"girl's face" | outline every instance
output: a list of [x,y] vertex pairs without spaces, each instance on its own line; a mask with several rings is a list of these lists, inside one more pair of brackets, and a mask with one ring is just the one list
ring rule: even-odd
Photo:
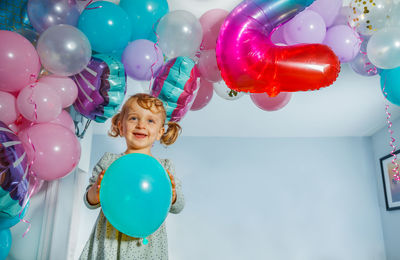
[[146,154],[151,155],[150,151],[154,142],[159,141],[163,134],[165,130],[163,126],[164,124],[162,114],[161,112],[155,113],[150,110],[145,109],[138,105],[137,101],[134,101],[128,108],[127,112],[122,120],[118,122],[118,127],[122,136],[125,137],[126,142],[127,146],[127,153],[137,152]]

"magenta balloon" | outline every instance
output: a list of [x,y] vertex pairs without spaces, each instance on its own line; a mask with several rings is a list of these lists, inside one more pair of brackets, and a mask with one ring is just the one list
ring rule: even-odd
[[323,43],[330,47],[338,57],[341,62],[348,62],[355,58],[359,52],[361,43],[360,37],[356,31],[346,25],[338,25],[332,27],[328,29],[326,36]]
[[49,122],[50,123],[61,125],[72,131],[74,134],[75,132],[75,126],[73,121],[70,115],[67,111],[63,110],[62,111],[59,116],[55,119]]
[[78,95],[78,89],[74,81],[71,79],[67,77],[60,76],[54,75],[51,75],[43,77],[38,81],[44,83],[51,86],[56,92],[59,95],[61,102],[62,109],[72,105],[75,101]]
[[39,123],[48,122],[57,118],[61,111],[61,102],[59,97],[55,91],[52,87],[44,83],[38,82],[31,85],[26,86],[19,94],[17,100],[17,107],[20,112],[22,116],[31,121]]
[[[38,124],[21,131],[18,136],[24,145],[25,149],[27,152],[29,161],[33,163],[31,169],[37,176],[39,178],[45,180],[54,180],[63,177],[72,171],[77,165],[79,161],[81,153],[81,150],[79,142],[76,136],[67,128],[57,124],[47,123]],[[28,141],[30,140],[32,144]]]
[[34,47],[27,39],[15,32],[0,30],[0,91],[15,92],[20,90],[30,83],[35,81],[39,74],[40,68],[41,66],[38,55]]
[[216,57],[216,53],[214,49],[210,49],[212,50],[206,50],[201,52],[197,67],[198,67],[201,76],[208,80],[212,82],[217,82],[221,80],[222,80],[221,72],[220,71],[218,67]]
[[313,11],[309,10],[305,10],[297,15],[283,26],[283,33],[285,41],[288,45],[292,45],[302,43],[322,43],[325,37],[326,32],[326,28],[325,23],[321,16],[317,13]]
[[323,19],[326,25],[326,27],[328,27],[332,25],[340,10],[342,6],[343,5],[342,0],[316,0],[314,3],[309,6],[308,10],[311,10],[317,12]]
[[200,80],[200,85],[197,94],[193,103],[190,109],[190,110],[194,111],[202,109],[204,107],[210,102],[213,95],[213,83],[201,77]]
[[264,93],[252,93],[251,92],[250,97],[254,104],[261,109],[267,111],[275,111],[281,109],[285,106],[287,105],[291,98],[292,94],[288,92],[282,92],[277,95],[278,96],[272,97],[268,96],[268,94]]
[[126,47],[122,55],[122,62],[126,71],[127,75],[134,79],[141,80],[149,80],[157,75],[159,71],[162,67],[164,63],[164,59],[163,54],[160,48],[151,41],[144,39],[140,39],[132,42]]
[[229,13],[228,11],[221,9],[211,9],[203,14],[199,19],[203,32],[203,36],[201,45],[201,49],[204,50],[215,49],[217,40],[219,34],[220,28],[225,19]]
[[8,125],[14,122],[17,118],[19,114],[17,110],[16,103],[16,98],[11,94],[6,92],[0,91],[0,121],[4,122],[7,126]]

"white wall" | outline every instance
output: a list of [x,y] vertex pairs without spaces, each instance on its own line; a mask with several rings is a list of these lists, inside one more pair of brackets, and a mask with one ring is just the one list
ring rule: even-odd
[[[178,176],[182,179],[187,202],[186,207],[181,214],[168,216],[168,224],[170,259],[176,260],[199,259],[230,259],[319,260],[323,259],[342,260],[386,260],[378,202],[376,176],[371,138],[297,138],[293,139],[211,138],[181,137],[176,144],[166,149],[156,145],[153,150],[155,156],[171,158],[175,162]],[[104,151],[119,152],[124,151],[123,140],[116,141],[109,137],[94,134],[92,147],[91,168]],[[83,228],[86,235],[79,238],[78,243],[82,248],[95,220],[92,214],[91,225]]]
[[[376,178],[378,184],[379,206],[381,212],[382,224],[385,245],[387,257],[387,260],[396,260],[400,259],[400,249],[398,245],[398,241],[400,241],[400,221],[399,223],[400,215],[400,210],[387,211],[385,201],[381,172],[379,159],[388,154],[392,151],[392,147],[390,145],[390,135],[387,127],[385,127],[372,136],[372,140],[374,153],[374,159]],[[393,130],[393,136],[396,140],[394,144],[397,146],[399,145],[400,137],[400,120],[396,120],[393,124],[391,129]]]

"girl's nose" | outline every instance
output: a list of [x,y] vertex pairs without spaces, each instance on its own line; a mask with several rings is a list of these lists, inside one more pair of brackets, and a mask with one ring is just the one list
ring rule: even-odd
[[145,126],[145,124],[143,120],[138,120],[136,127],[139,128],[144,128]]

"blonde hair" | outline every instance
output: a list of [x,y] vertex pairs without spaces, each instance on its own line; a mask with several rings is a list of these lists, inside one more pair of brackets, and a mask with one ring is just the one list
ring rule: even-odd
[[[122,107],[121,111],[113,116],[112,120],[112,124],[108,135],[112,137],[122,136],[118,127],[118,123],[122,121],[129,108],[133,102],[137,102],[138,105],[145,109],[149,110],[154,113],[161,113],[162,117],[162,122],[165,122],[166,118],[166,111],[163,104],[161,100],[157,98],[147,94],[140,93],[132,96],[126,101]],[[181,128],[179,124],[175,122],[168,122],[167,126],[167,130],[162,136],[160,140],[161,144],[170,145],[174,143],[178,137],[181,131]]]

